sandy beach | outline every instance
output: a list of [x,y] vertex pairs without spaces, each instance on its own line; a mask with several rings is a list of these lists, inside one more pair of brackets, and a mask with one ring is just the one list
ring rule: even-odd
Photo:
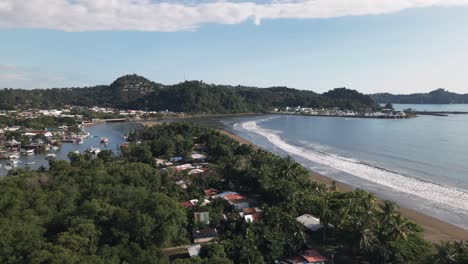
[[[451,224],[429,216],[418,211],[407,208],[400,208],[400,211],[403,216],[412,221],[419,224],[424,230],[424,238],[432,242],[436,242],[448,240],[468,240],[468,230],[456,226]],[[327,185],[332,184],[330,183],[334,180],[330,178],[315,172],[311,172],[311,179]],[[258,148],[256,145],[236,135],[217,127],[220,132],[243,144],[248,144]],[[345,191],[350,191],[354,189],[354,187],[337,181],[336,184],[338,190]]]
[[[408,208],[400,208],[400,211],[403,216],[412,221],[419,224],[424,230],[424,236],[428,241],[435,242],[450,240],[468,240],[468,230],[462,228],[432,217],[415,210]],[[223,128],[223,126],[217,118],[194,118],[183,120],[185,121],[189,121],[212,127],[216,129],[221,133],[228,136],[242,144],[249,144],[258,149],[259,147],[245,139],[230,132]],[[328,177],[312,171],[311,172],[310,176],[312,180],[329,185],[334,180]],[[350,191],[356,188],[354,187],[337,181],[336,184],[338,190],[345,191]],[[182,121],[180,120],[165,120],[163,121],[141,122],[145,125],[157,125],[165,122]]]

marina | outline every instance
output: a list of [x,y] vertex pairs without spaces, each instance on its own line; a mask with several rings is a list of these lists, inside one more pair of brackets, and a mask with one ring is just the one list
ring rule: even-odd
[[[111,123],[101,123],[90,126],[83,127],[81,130],[83,140],[79,141],[62,142],[58,144],[51,145],[49,149],[42,152],[34,152],[34,154],[27,154],[33,152],[29,150],[10,152],[0,152],[2,159],[0,159],[0,176],[4,176],[11,170],[27,167],[31,169],[48,168],[49,164],[49,160],[68,160],[68,155],[70,152],[75,153],[82,153],[88,151],[94,155],[98,155],[103,150],[110,150],[114,153],[118,153],[121,145],[126,141],[126,137],[129,132],[134,129],[141,126],[139,123],[127,122],[122,123],[116,122]],[[103,138],[107,139],[105,144],[101,142]]]

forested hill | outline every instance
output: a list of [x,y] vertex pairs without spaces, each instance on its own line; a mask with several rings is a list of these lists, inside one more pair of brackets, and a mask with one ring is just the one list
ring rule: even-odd
[[416,104],[468,104],[468,94],[459,94],[450,92],[443,89],[438,89],[428,93],[420,93],[404,95],[399,94],[397,95],[386,93],[381,93],[370,95],[376,102],[381,103],[393,103]]
[[11,89],[0,90],[0,109],[41,108],[60,107],[64,105],[99,106],[126,109],[157,110],[168,110],[178,112],[201,113],[224,113],[257,112],[268,111],[276,107],[296,106],[309,107],[339,107],[349,109],[367,108],[376,106],[371,97],[345,88],[339,88],[323,94],[318,94],[311,91],[300,90],[283,87],[259,88],[254,87],[219,85],[207,84],[200,81],[188,81],[173,85],[164,85],[156,83],[137,75],[127,75],[119,78],[111,84],[84,88],[38,89],[33,90]]

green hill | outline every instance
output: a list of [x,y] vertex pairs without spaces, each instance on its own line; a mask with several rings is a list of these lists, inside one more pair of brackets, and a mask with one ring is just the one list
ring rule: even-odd
[[276,107],[296,106],[309,107],[339,107],[347,109],[355,109],[376,107],[375,103],[369,96],[344,88],[336,89],[323,94],[318,94],[312,91],[300,90],[283,87],[259,88],[255,87],[220,85],[209,84],[199,81],[187,81],[173,85],[164,85],[156,83],[137,75],[126,75],[115,80],[112,84],[81,88],[63,88],[26,90],[20,89],[8,89],[0,90],[0,109],[49,108],[67,105],[112,107],[121,109],[162,110],[168,110],[177,112],[200,113],[232,113],[269,111]]

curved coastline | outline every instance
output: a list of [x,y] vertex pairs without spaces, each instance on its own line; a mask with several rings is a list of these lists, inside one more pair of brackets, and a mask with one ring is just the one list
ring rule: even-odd
[[[431,241],[436,242],[443,240],[464,240],[468,239],[468,229],[459,225],[453,224],[444,219],[437,218],[432,214],[419,210],[415,209],[411,206],[404,205],[400,210],[405,217],[421,225],[424,230],[425,238]],[[333,181],[337,180],[337,185],[340,190],[347,191],[359,187],[353,184],[343,181],[327,174],[327,176],[317,172],[311,168],[306,166],[311,172],[311,178],[322,183],[329,184]],[[247,140],[245,136],[232,126],[225,126],[220,130],[225,134],[242,143],[251,145],[262,148],[262,146],[257,144],[253,144],[251,139]],[[375,166],[372,167],[383,171],[386,173],[392,173],[397,174],[396,172]],[[357,165],[368,166],[368,164],[358,161],[348,159],[349,162],[356,162]],[[434,186],[444,189],[449,187],[433,184]],[[456,203],[464,209],[465,204]],[[419,181],[424,184],[432,184],[428,182]],[[461,193],[464,195],[464,199],[467,199],[466,193]],[[269,141],[275,148],[280,148],[278,147]],[[379,198],[383,198],[381,195],[377,194]],[[400,175],[400,177],[405,177],[406,176]],[[417,180],[413,178],[408,179]],[[253,133],[250,130],[249,133]]]

